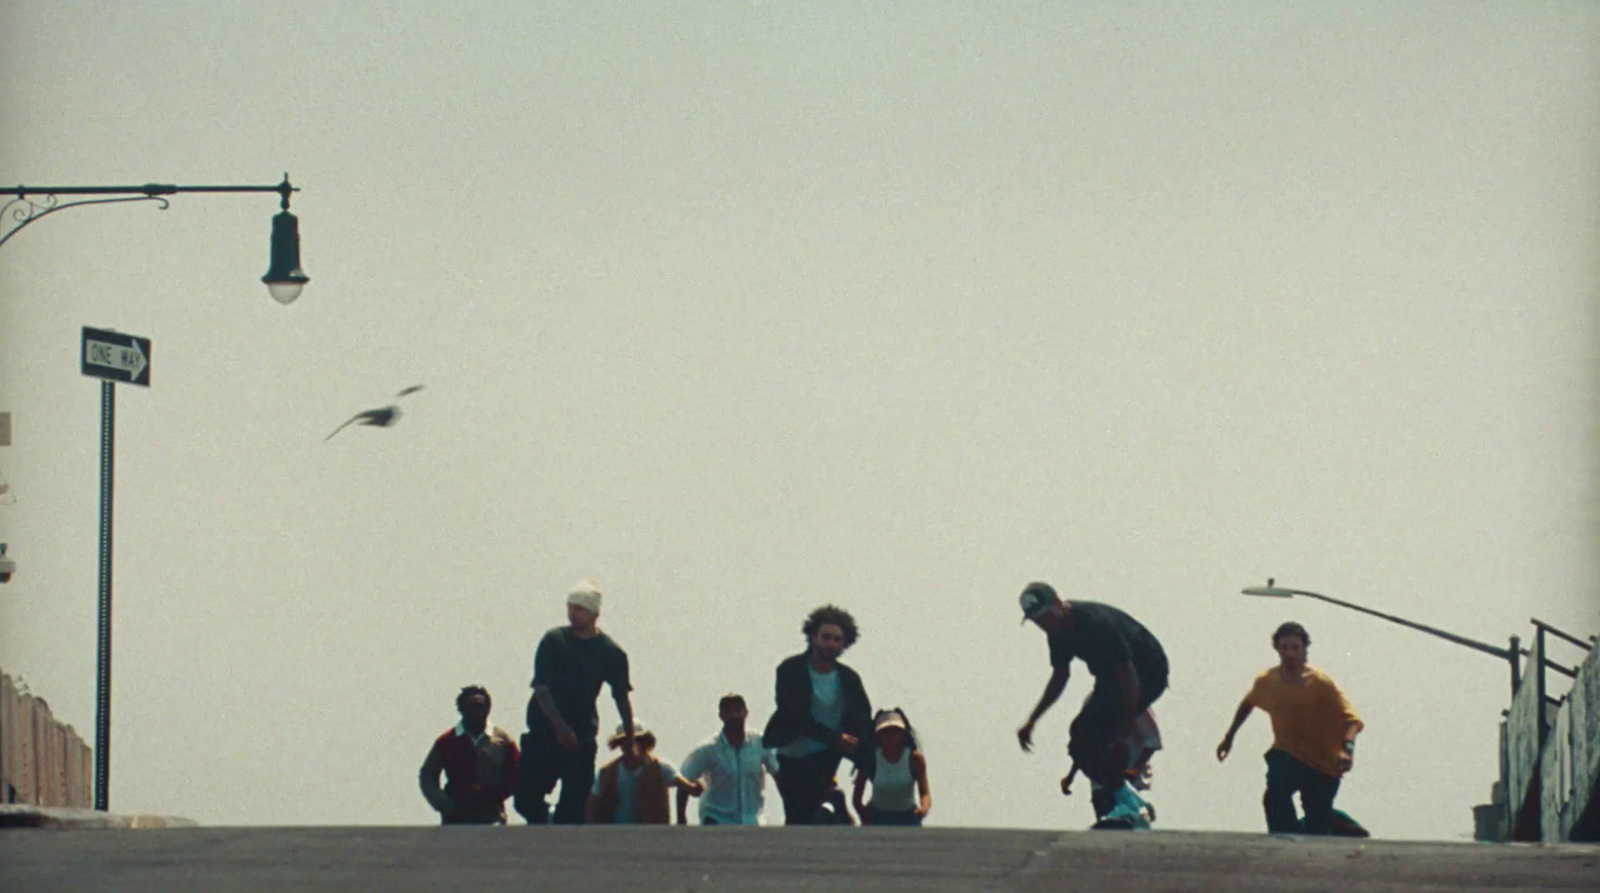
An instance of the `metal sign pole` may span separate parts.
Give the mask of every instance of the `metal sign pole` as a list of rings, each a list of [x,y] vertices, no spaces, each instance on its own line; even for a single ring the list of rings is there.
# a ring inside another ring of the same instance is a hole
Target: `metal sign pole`
[[[95,810],[108,811],[108,803],[111,697],[112,567],[113,530],[112,526],[114,459],[115,382],[102,379],[102,399],[99,555],[99,598],[97,707],[95,757]]]

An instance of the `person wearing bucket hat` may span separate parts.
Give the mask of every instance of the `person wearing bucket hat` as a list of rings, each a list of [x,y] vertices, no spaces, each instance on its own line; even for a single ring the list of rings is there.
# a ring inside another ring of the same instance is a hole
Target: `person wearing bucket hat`
[[[668,788],[672,787],[690,795],[697,795],[704,790],[700,784],[684,778],[672,764],[655,756],[656,738],[641,719],[635,718],[630,722],[621,723],[608,741],[608,748],[621,751],[620,755],[600,769],[591,788],[587,809],[587,822],[591,824],[670,824]],[[679,824],[685,823],[680,809]]]
[[[1141,827],[1147,805],[1127,782],[1125,772],[1130,762],[1129,745],[1137,719],[1167,688],[1168,662],[1159,640],[1137,620],[1117,608],[1091,601],[1063,601],[1047,582],[1028,583],[1019,598],[1025,622],[1032,621],[1047,636],[1052,673],[1040,700],[1016,735],[1023,751],[1031,751],[1035,725],[1065,691],[1073,659],[1083,660],[1095,680],[1092,692],[1070,725],[1068,751],[1077,766],[1098,788],[1092,798],[1098,827]]]
[[[530,824],[583,824],[587,802],[594,777],[597,754],[598,718],[596,702],[603,684],[608,686],[624,725],[632,722],[628,654],[598,627],[602,596],[595,580],[580,580],[565,596],[568,624],[548,630],[537,647],[526,720],[528,730],[522,737],[522,764],[513,807]],[[561,791],[552,817],[547,799],[559,782]]]
[[[928,782],[926,761],[905,712],[899,708],[878,711],[874,721],[876,743],[872,760],[857,773],[852,801],[863,825],[920,826],[931,807],[931,794]],[[869,780],[873,789],[870,801],[864,797]]]

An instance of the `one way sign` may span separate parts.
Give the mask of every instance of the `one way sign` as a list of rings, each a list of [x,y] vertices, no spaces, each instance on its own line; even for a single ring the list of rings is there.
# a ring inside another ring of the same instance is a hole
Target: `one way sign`
[[[151,339],[112,331],[83,327],[82,332],[81,370],[83,375],[148,387],[150,383],[150,363]]]

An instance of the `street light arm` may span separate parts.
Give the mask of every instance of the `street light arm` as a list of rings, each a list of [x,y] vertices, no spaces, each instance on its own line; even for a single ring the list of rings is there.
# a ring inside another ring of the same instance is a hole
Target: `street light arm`
[[[0,247],[27,225],[58,210],[77,206],[135,201],[156,201],[164,211],[169,204],[165,197],[181,193],[277,193],[280,197],[280,213],[273,218],[269,267],[262,280],[275,300],[285,304],[295,301],[309,278],[300,267],[298,221],[289,210],[291,195],[299,190],[291,184],[286,171],[283,180],[275,185],[220,185],[186,186],[152,183],[139,186],[61,186],[29,187],[25,185],[0,189],[0,195],[15,196],[0,207],[0,217],[12,227],[0,235]],[[59,203],[59,195],[117,196]]]
[[[138,186],[53,186],[31,187],[23,185],[2,189],[0,194],[15,196],[0,209],[0,216],[17,223],[0,237],[0,246],[29,224],[55,211],[77,206],[135,201],[158,201],[162,210],[168,208],[168,201],[159,197],[184,193],[278,193],[281,197],[281,208],[288,211],[290,194],[301,190],[292,186],[286,173],[283,181],[275,185],[211,185],[189,186],[151,183]],[[125,196],[118,198],[104,198],[58,203],[57,195]],[[28,196],[43,196],[38,201]]]
[[[1294,589],[1286,589],[1283,591],[1296,595],[1317,599],[1378,617],[1497,657],[1503,660],[1513,660],[1514,656],[1510,650],[1490,645],[1412,621],[1313,592]]]
[[[298,192],[300,188],[290,186],[286,175],[283,183],[272,185],[217,185],[185,186],[153,183],[136,186],[58,186],[30,187],[22,185],[0,191],[21,198],[31,195],[133,195],[153,196],[186,193],[267,193]]]
[[[19,196],[7,202],[0,210],[0,216],[8,222],[15,221],[15,225],[0,235],[0,245],[4,245],[12,236],[31,223],[59,210],[84,205],[152,201],[157,202],[161,211],[169,207],[169,200],[154,194],[147,194],[115,198],[88,199],[58,204],[54,193],[47,194],[45,200],[37,202],[26,198],[19,188]]]

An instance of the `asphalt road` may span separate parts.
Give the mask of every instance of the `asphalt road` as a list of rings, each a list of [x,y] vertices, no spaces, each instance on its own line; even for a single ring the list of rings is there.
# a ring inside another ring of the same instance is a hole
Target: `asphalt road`
[[[1193,832],[1089,832],[867,828],[511,827],[484,828],[338,827],[87,830],[20,829],[0,831],[0,891],[162,891],[503,891],[641,891],[907,891],[1231,891],[1273,893],[1398,890],[1493,891],[1530,889],[1592,893],[1600,889],[1600,847],[1362,841]]]

